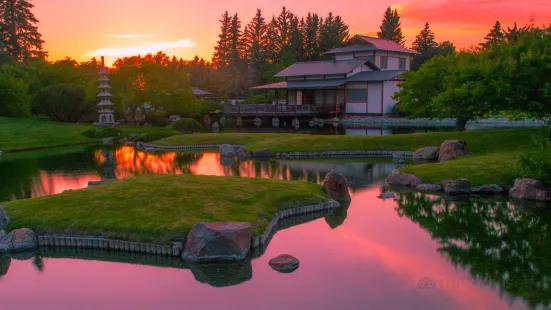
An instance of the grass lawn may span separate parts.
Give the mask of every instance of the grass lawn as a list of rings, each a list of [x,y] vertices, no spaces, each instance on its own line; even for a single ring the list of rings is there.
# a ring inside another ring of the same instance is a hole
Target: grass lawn
[[[163,243],[185,236],[194,224],[199,222],[240,221],[252,223],[256,234],[261,233],[278,210],[311,204],[328,200],[319,185],[302,182],[247,178],[182,175],[154,175],[136,177],[81,190],[50,196],[7,202],[3,206],[13,222],[8,229],[27,227],[39,232],[89,234],[134,241]]]
[[[83,143],[97,141],[94,139],[88,138],[82,135],[83,132],[91,128],[92,125],[63,123],[39,120],[10,118],[0,117],[0,150],[5,151],[10,151],[54,146],[67,145],[73,143]]]
[[[462,177],[469,179],[473,185],[492,183],[511,185],[516,177],[516,164],[519,154],[527,147],[532,135],[536,133],[538,129],[509,129],[505,130],[472,131],[462,132],[440,132],[417,134],[405,134],[385,136],[333,136],[286,134],[247,134],[239,133],[188,135],[178,135],[152,142],[156,144],[167,145],[213,143],[227,143],[244,144],[251,150],[267,148],[273,152],[292,151],[360,150],[375,150],[379,149],[398,150],[415,150],[424,146],[439,146],[443,141],[451,139],[459,139],[466,140],[468,144],[467,148],[473,155],[465,156],[449,162],[428,164],[406,167],[402,171],[415,174],[425,181],[438,183],[446,179],[456,179]]]

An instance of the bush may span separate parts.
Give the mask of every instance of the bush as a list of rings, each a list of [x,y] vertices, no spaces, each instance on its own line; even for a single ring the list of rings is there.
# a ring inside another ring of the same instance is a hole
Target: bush
[[[86,93],[84,87],[76,84],[57,84],[55,85],[47,86],[39,91],[34,99],[33,108],[38,114],[44,114],[48,116],[50,120],[54,121],[69,122],[78,122],[84,117],[94,113],[95,103],[86,100]]]
[[[172,124],[172,128],[182,133],[188,134],[190,133],[199,132],[203,130],[203,126],[199,122],[194,119],[190,118],[182,118]]]
[[[532,137],[532,141],[525,152],[520,157],[518,161],[519,173],[521,177],[534,179],[551,184],[551,143],[549,140],[549,131],[543,129],[541,133]]]
[[[199,103],[201,107],[201,114],[209,114],[215,112],[215,111],[220,109],[220,105],[216,102],[211,100],[200,100]]]
[[[31,114],[31,109],[30,104],[31,98],[28,93],[29,85],[22,81],[22,80],[11,74],[6,72],[0,72],[0,116],[11,117],[29,117]]]
[[[102,129],[90,129],[84,132],[83,133],[84,136],[91,138],[100,138],[115,137],[121,134],[121,130],[117,128],[104,128]]]

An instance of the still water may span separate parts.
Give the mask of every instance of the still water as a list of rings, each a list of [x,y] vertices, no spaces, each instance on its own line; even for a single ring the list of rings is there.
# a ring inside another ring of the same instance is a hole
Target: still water
[[[506,201],[473,200],[464,202],[449,202],[438,197],[407,193],[400,194],[396,201],[377,199],[385,176],[396,167],[393,162],[345,161],[311,161],[221,162],[217,153],[197,153],[150,155],[125,147],[113,149],[73,149],[63,153],[10,155],[0,159],[0,200],[55,194],[69,188],[85,187],[88,181],[109,177],[122,178],[144,173],[184,173],[294,179],[310,182],[320,182],[327,170],[336,169],[347,175],[352,184],[352,203],[329,215],[278,231],[262,256],[238,264],[226,265],[189,265],[173,259],[107,252],[46,250],[14,257],[0,256],[0,298],[3,309],[329,309],[481,309],[545,309],[551,297],[551,263],[551,216],[545,209],[525,210]],[[269,267],[268,260],[284,252],[297,257],[301,263],[298,270],[290,274],[279,274]]]

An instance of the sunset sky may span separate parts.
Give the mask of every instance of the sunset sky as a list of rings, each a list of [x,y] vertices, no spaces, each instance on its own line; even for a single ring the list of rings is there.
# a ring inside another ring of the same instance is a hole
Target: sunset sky
[[[140,54],[162,50],[168,54],[188,59],[196,54],[210,60],[219,31],[219,17],[226,10],[239,13],[243,26],[250,21],[257,8],[262,9],[266,18],[270,19],[273,14],[278,14],[284,5],[300,16],[312,11],[324,16],[330,11],[343,17],[350,27],[351,33],[375,34],[387,6],[397,7],[402,17],[402,26],[409,46],[426,21],[430,22],[438,41],[451,40],[459,47],[466,47],[480,42],[497,19],[505,26],[511,26],[515,20],[521,24],[527,24],[532,19],[538,24],[551,24],[551,1],[547,0],[386,0],[370,1],[366,0],[312,1],[238,0],[229,1],[221,0],[186,1],[174,0],[34,0],[35,7],[33,11],[40,22],[38,26],[46,42],[45,48],[49,53],[51,61],[69,56],[78,60],[104,55],[109,63],[120,56]]]

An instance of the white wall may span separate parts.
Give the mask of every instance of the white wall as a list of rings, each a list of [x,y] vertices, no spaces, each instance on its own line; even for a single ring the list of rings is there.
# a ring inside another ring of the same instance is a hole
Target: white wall
[[[366,109],[367,103],[346,103],[346,113],[353,114],[365,114],[367,110]]]
[[[368,88],[368,112],[366,113],[375,114],[380,114],[381,112],[381,92],[382,84],[377,82],[375,83],[369,83]]]
[[[339,60],[345,60],[354,59],[354,57],[352,53],[346,53],[342,54],[336,54],[335,56],[336,58],[334,59]]]
[[[372,71],[372,69],[368,66],[364,64],[362,64],[362,65],[352,71],[351,73],[347,74],[347,77],[349,77],[360,72],[367,71]]]
[[[383,106],[384,110],[383,112],[384,114],[388,114],[392,113],[392,110],[393,106],[398,102],[391,97],[393,97],[395,93],[399,91],[398,83],[400,82],[396,81],[386,81],[384,84],[384,99]]]
[[[375,64],[380,68],[381,63],[381,56],[388,56],[388,67],[385,69],[381,69],[382,70],[399,70],[399,59],[401,58],[405,58],[406,60],[406,70],[409,71],[410,67],[410,54],[405,53],[389,52],[377,51],[376,54]]]

